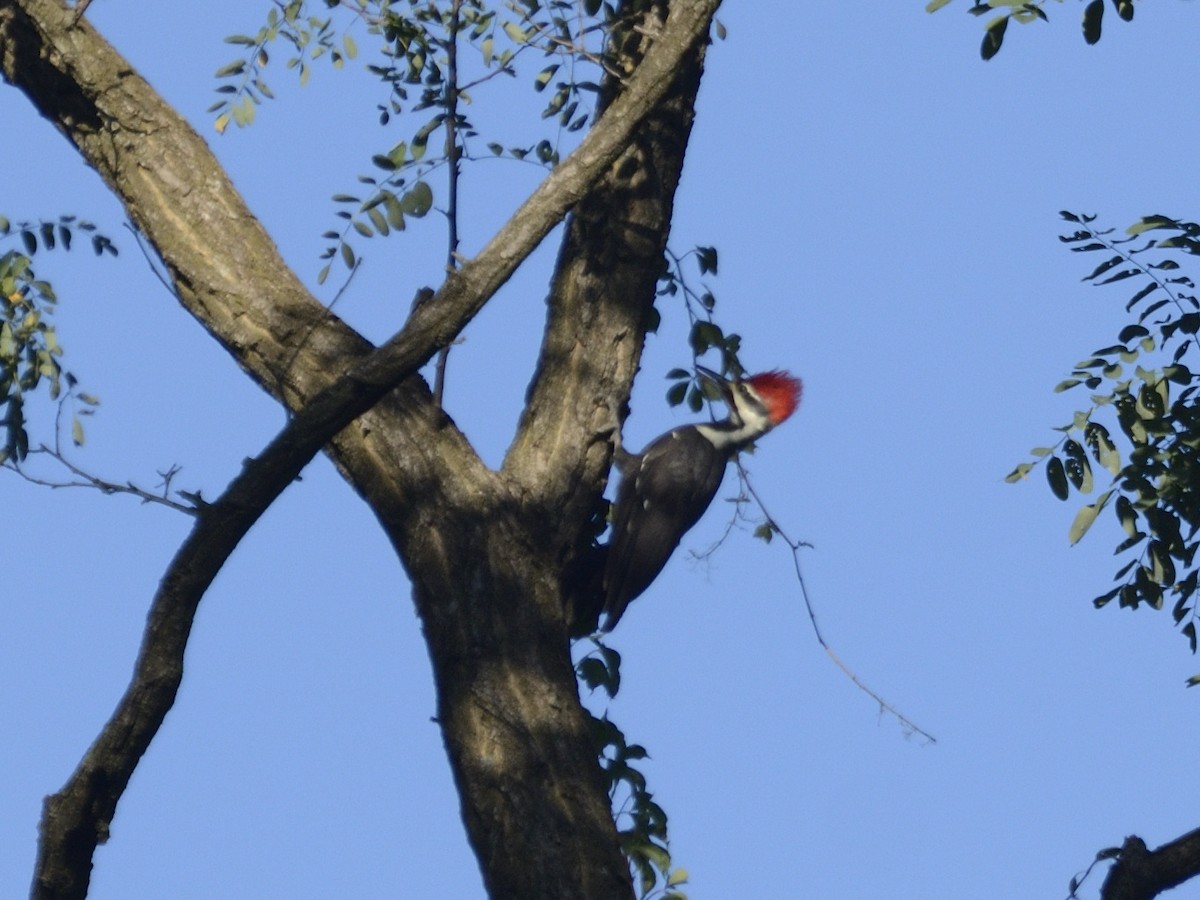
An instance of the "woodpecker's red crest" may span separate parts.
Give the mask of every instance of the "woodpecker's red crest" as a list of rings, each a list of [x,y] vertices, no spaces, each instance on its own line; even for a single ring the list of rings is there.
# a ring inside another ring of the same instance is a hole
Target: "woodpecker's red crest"
[[[803,387],[802,381],[783,370],[778,369],[748,377],[744,380],[762,399],[767,408],[772,425],[778,425],[790,417],[797,407],[801,399]]]

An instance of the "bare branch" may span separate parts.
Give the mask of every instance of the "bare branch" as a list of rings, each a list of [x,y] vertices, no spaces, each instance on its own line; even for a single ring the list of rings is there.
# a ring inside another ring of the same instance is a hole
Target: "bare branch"
[[[919,735],[929,743],[936,743],[936,738],[900,712],[879,694],[863,682],[841,659],[827,642],[820,629],[801,569],[800,550],[809,545],[793,539],[770,513],[750,480],[748,474],[739,458],[737,465],[740,480],[746,491],[758,506],[770,528],[788,545],[792,553],[796,576],[816,640],[829,657],[856,686],[878,704],[881,712],[893,716],[907,733]]]
[[[158,504],[188,515],[197,515],[196,505],[187,505],[171,499],[169,495],[170,482],[179,469],[173,466],[165,472],[157,473],[164,479],[162,492],[152,492],[137,486],[131,481],[121,484],[100,478],[80,468],[64,456],[60,450],[48,447],[43,444],[38,449],[30,451],[29,456],[39,454],[47,456],[69,471],[77,480],[70,481],[50,479],[34,475],[23,466],[12,460],[6,460],[2,467],[9,469],[27,482],[52,489],[75,488],[90,488],[105,494],[127,494],[138,498],[144,503]]]

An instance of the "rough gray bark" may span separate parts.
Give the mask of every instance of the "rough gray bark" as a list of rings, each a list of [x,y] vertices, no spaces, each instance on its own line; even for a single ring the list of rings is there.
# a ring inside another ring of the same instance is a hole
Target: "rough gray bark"
[[[256,381],[298,413],[282,434],[202,515],[156,595],[134,684],[66,787],[47,800],[34,893],[41,898],[86,896],[93,850],[102,841],[129,776],[174,700],[192,617],[206,587],[242,535],[322,445],[372,507],[407,567],[433,659],[440,717],[470,839],[492,897],[630,897],[631,890],[567,653],[561,574],[582,545],[610,463],[613,410],[622,407],[635,370],[691,116],[705,34],[717,2],[677,3],[653,47],[580,149],[556,171],[492,242],[419,309],[396,337],[376,351],[305,291],[200,139],[90,26],[54,0],[0,1],[0,68],[100,173],[167,265],[181,301]],[[413,372],[462,328],[551,227],[584,196],[561,253],[539,366],[517,437],[500,473],[488,470]]]

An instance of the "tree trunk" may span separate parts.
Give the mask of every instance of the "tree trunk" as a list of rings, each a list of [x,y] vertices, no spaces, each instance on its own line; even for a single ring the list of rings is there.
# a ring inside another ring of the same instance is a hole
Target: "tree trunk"
[[[649,116],[637,112],[637,136],[575,210],[558,259],[541,354],[517,436],[500,472],[489,471],[416,375],[334,438],[327,449],[343,474],[369,503],[408,570],[433,665],[439,714],[469,836],[492,898],[629,898],[633,892],[571,666],[563,592],[564,574],[590,539],[590,525],[608,473],[613,427],[624,411],[653,297],[700,77],[707,25],[718,2],[679,3],[664,25],[664,5],[633,3],[644,15],[631,35],[655,34],[665,46],[685,33],[677,55],[655,78],[669,86]],[[54,0],[0,0],[0,65],[7,80],[20,87],[102,175],[167,264],[181,302],[264,388],[298,411],[371,347],[307,293],[198,137],[91,27]],[[91,818],[63,826],[69,842],[82,840],[71,871],[35,884],[38,896],[84,896],[94,842],[102,841],[126,777],[118,784],[85,783],[81,791],[106,791],[103,802],[81,803]],[[430,325],[428,353],[447,343],[474,311],[464,307],[458,319]],[[615,56],[629,73],[643,54],[646,38],[636,37]],[[130,772],[145,747],[127,749]],[[630,114],[611,106],[602,122]],[[467,288],[484,299],[496,288]],[[52,824],[48,802],[43,844]]]

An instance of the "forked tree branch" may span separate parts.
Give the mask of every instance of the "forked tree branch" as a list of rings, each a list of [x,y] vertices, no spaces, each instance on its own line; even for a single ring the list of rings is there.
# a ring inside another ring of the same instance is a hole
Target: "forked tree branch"
[[[107,838],[109,823],[133,771],[172,705],[183,675],[183,658],[197,606],[220,568],[254,523],[328,441],[448,344],[617,157],[644,116],[659,102],[671,83],[671,75],[708,26],[720,0],[674,3],[665,27],[615,103],[575,151],[536,190],[477,257],[452,274],[430,302],[419,305],[399,333],[317,394],[203,512],[166,571],[152,604],[133,678],[113,715],[64,788],[46,799],[33,892],[36,898],[85,898],[95,847]],[[6,4],[0,1],[0,26]]]

